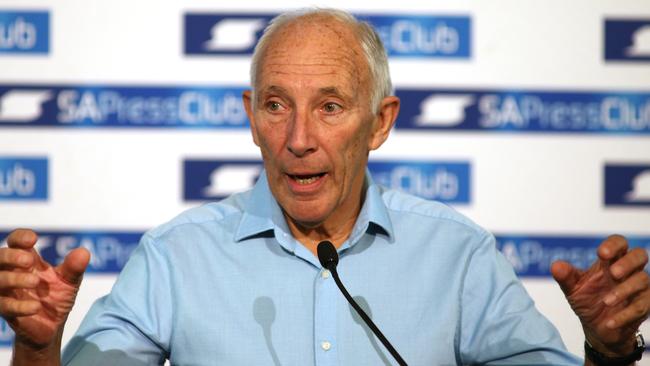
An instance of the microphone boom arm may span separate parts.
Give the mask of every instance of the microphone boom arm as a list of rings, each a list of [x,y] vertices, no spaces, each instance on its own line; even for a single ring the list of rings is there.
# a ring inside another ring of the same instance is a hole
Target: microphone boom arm
[[[370,318],[356,302],[351,296],[343,285],[334,266],[333,268],[328,268],[332,274],[335,282],[346,299],[378,338],[385,347],[395,359],[400,366],[407,366],[406,362],[402,358],[397,351],[390,343],[379,329]]]

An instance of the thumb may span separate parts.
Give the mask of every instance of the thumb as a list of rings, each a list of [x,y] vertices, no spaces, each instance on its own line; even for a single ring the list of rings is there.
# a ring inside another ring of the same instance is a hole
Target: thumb
[[[86,269],[90,259],[90,252],[84,248],[76,248],[69,253],[64,259],[63,263],[56,267],[56,272],[66,281],[73,285],[78,286],[83,278],[83,274]]]
[[[562,290],[567,297],[572,293],[574,288],[580,279],[582,275],[582,271],[576,268],[567,262],[565,261],[555,261],[551,266],[550,270],[553,277],[559,285]]]

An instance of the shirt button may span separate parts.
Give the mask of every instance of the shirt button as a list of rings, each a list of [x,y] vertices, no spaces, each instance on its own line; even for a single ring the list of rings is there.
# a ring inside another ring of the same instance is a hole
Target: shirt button
[[[327,351],[331,349],[331,343],[327,341],[323,341],[322,343],[321,341],[321,348],[325,351]]]
[[[321,272],[321,277],[324,279],[328,279],[330,276],[330,271],[326,269]]]

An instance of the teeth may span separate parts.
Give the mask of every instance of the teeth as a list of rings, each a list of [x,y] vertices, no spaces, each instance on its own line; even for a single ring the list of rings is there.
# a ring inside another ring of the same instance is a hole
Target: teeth
[[[295,179],[299,184],[304,185],[312,183],[316,181],[319,177],[317,176],[313,176],[308,178],[303,178],[295,177]]]

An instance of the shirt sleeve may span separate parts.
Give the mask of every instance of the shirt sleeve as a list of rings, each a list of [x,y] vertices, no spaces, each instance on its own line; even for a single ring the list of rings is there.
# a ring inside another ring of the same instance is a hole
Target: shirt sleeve
[[[110,294],[97,300],[85,317],[77,332],[65,348],[62,357],[62,365],[120,365],[129,366],[152,365],[162,365],[168,355],[173,302],[171,294],[170,277],[170,263],[161,246],[156,244],[149,235],[145,234],[119,276]]]
[[[464,280],[461,302],[461,334],[459,340],[460,357],[463,364],[534,365],[581,365],[582,361],[567,351],[557,330],[535,307],[534,303],[515,274],[511,266],[496,248],[494,237],[487,233],[472,253]]]

